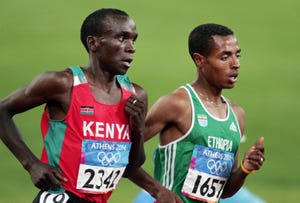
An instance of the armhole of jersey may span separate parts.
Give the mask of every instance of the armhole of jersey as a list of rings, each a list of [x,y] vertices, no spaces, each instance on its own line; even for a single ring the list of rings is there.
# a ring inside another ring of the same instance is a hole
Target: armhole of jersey
[[[78,86],[76,85],[87,83],[86,77],[85,76],[83,72],[79,66],[72,66],[70,67],[69,67],[73,74],[73,86]]]
[[[193,98],[190,88],[192,88],[188,85],[190,84],[187,84],[181,87],[182,88],[186,90],[189,97],[189,99],[192,109],[191,107],[192,111],[191,115],[192,117],[191,124],[188,131],[186,133],[183,137],[186,137],[189,133],[190,135],[190,133],[194,127],[195,123],[195,108],[193,100]]]
[[[192,117],[191,124],[187,132],[181,137],[165,145],[161,145],[159,144],[158,148],[164,148],[176,143],[184,139],[190,134],[194,127],[195,121],[195,110],[193,101],[191,93],[190,93],[188,85],[187,84],[180,87],[181,88],[182,88],[187,92],[191,106],[192,111],[191,115]]]
[[[125,88],[124,89],[133,93],[135,93],[135,89],[128,76],[126,75],[117,75],[116,78],[117,76],[117,80],[121,87],[121,88]]]

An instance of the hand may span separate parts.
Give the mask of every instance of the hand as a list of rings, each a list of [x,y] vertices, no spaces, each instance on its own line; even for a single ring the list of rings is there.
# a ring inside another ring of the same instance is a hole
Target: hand
[[[129,119],[129,125],[131,130],[133,134],[136,134],[140,135],[143,133],[144,129],[144,125],[145,113],[146,109],[145,104],[134,95],[132,95],[127,101],[125,105],[125,113],[128,115]]]
[[[167,189],[161,189],[159,193],[157,195],[155,203],[182,203],[182,201],[178,195],[171,191]]]
[[[60,187],[60,181],[66,181],[68,180],[61,175],[61,174],[56,168],[44,163],[40,161],[38,161],[32,165],[29,171],[30,175],[31,175],[31,179],[34,185],[38,188],[42,190],[48,190],[51,188],[56,188]]]
[[[264,153],[264,144],[263,146],[264,138],[262,137],[260,137],[253,146],[251,146],[245,154],[242,163],[245,168],[249,171],[259,170],[263,164],[265,160]]]

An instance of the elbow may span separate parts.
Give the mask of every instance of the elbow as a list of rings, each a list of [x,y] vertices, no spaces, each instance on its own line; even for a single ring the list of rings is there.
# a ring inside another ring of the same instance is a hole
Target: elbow
[[[0,103],[0,117],[1,121],[4,117],[7,117],[12,118],[13,116],[13,114],[11,114],[5,104],[3,104],[2,100]]]
[[[143,153],[139,158],[139,159],[134,162],[129,163],[127,166],[123,175],[123,177],[128,178],[129,178],[136,173],[139,168],[143,165],[146,159],[145,153]]]
[[[229,198],[233,196],[233,194],[223,193],[221,196],[222,200],[223,199]]]
[[[228,198],[230,198],[231,197],[239,191],[240,187],[234,188],[229,188],[227,187],[226,189],[226,186],[221,196],[221,198],[225,198],[223,199]]]
[[[136,166],[128,165],[125,170],[123,176],[125,178],[129,178],[129,179],[136,174],[138,170],[140,167]]]

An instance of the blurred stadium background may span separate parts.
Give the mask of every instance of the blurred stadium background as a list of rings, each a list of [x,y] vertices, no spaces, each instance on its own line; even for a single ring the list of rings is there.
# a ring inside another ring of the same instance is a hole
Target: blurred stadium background
[[[79,39],[79,31],[82,21],[90,12],[103,7],[112,7],[125,10],[135,20],[139,34],[137,42],[135,59],[129,73],[131,80],[143,86],[149,94],[149,107],[162,95],[194,79],[196,69],[188,54],[187,39],[189,32],[198,24],[209,22],[225,24],[234,30],[242,49],[241,67],[239,81],[233,90],[225,91],[224,95],[244,107],[246,114],[246,128],[247,142],[241,146],[241,155],[260,135],[265,137],[266,161],[262,170],[249,176],[245,185],[250,190],[270,203],[292,203],[299,202],[300,176],[300,164],[297,150],[300,143],[299,124],[300,109],[299,104],[300,70],[298,61],[300,57],[300,1],[294,0],[261,1],[257,0],[247,1],[209,1],[197,0],[175,1],[162,1],[158,0],[146,1],[131,0],[123,1],[112,0],[84,1],[59,0],[45,1],[32,0],[26,1],[0,0],[0,97],[2,98],[17,88],[28,83],[36,75],[47,70],[60,70],[72,65],[87,65],[87,55]],[[27,173],[1,142],[0,147],[0,202],[26,203],[31,201],[38,191],[32,184]],[[39,128],[39,119],[42,107],[15,117],[25,140],[38,157],[42,146]],[[109,202],[114,203],[130,203],[140,190],[124,178]],[[152,153],[157,144],[157,138],[145,144],[147,160],[144,166],[149,173],[153,173]]]

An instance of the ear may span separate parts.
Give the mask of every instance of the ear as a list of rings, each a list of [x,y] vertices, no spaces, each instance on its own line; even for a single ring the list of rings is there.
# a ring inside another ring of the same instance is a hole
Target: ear
[[[88,36],[87,39],[87,45],[90,51],[95,52],[96,52],[98,47],[100,43],[99,42],[98,37],[94,36]]]
[[[194,53],[193,55],[193,59],[197,67],[200,68],[202,67],[205,61],[205,57],[202,55],[198,53]]]

